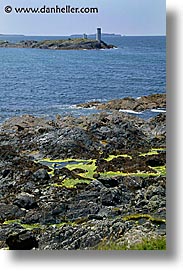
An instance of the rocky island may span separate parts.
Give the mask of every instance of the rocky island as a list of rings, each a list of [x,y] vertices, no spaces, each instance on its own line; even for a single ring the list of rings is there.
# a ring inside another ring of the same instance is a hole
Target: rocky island
[[[108,49],[117,48],[113,45],[109,45],[102,41],[95,40],[91,39],[78,38],[72,39],[70,38],[66,40],[44,40],[40,41],[32,40],[21,41],[16,43],[0,40],[0,48],[32,48],[43,49],[62,50],[87,50]]]
[[[71,116],[65,117],[57,116],[55,120],[49,120],[28,115],[10,118],[1,125],[0,139],[0,248],[18,250],[24,249],[49,250],[113,249],[123,250],[136,249],[166,249],[166,117],[164,113],[158,115],[148,120],[144,120],[137,117],[119,112],[118,108],[112,110],[111,114],[104,110],[98,114],[76,118]],[[156,101],[156,107],[163,104],[163,96],[153,96]],[[149,103],[154,98],[151,96],[146,98]],[[106,106],[112,104],[108,102]]]

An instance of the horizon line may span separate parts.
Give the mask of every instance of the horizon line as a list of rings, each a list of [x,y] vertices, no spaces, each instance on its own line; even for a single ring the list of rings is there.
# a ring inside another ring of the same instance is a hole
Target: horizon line
[[[64,35],[58,34],[50,34],[52,35],[48,34],[22,34],[14,33],[8,34],[0,33],[0,35],[5,36],[51,36],[49,37],[54,36],[65,36],[80,35],[82,36],[83,34],[78,33],[77,35],[77,33]],[[104,35],[109,34],[110,36],[110,34],[114,36],[120,36],[121,34],[121,37],[134,36],[134,37],[137,36],[166,36],[166,32],[165,34],[125,34],[113,33],[109,33],[105,32],[105,33],[102,34]],[[92,36],[96,34],[94,33],[92,34],[87,34],[88,36],[92,35]]]

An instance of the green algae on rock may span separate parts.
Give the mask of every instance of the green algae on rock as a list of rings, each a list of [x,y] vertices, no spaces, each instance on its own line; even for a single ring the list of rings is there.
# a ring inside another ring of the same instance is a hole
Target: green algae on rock
[[[64,167],[78,175],[78,178],[70,178],[66,177],[64,180],[60,175],[59,179],[63,181],[59,183],[54,183],[54,186],[61,187],[59,186],[73,187],[80,183],[88,183],[95,178],[94,176],[97,172],[97,159],[90,159],[86,160],[80,159],[59,159],[55,160],[47,158],[37,161],[47,166],[53,170],[49,174],[53,176],[55,169],[63,168]],[[146,177],[153,176],[155,177],[159,175],[166,176],[166,166],[161,166],[153,167],[149,166],[149,171],[138,171],[132,172],[112,171],[99,172],[98,177],[103,177],[107,178],[119,176],[133,176]],[[132,160],[132,156],[125,154],[120,155],[109,155],[108,158],[104,159],[105,161],[109,162],[120,157],[125,158]],[[155,148],[148,152],[150,153],[141,154],[139,155],[144,157],[154,155],[158,155],[158,152],[163,149]]]

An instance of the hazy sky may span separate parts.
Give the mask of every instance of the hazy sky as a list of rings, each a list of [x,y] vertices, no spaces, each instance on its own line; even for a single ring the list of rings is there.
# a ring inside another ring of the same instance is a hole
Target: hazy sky
[[[69,35],[75,33],[94,33],[97,27],[102,27],[103,32],[114,33],[118,33],[128,35],[166,35],[166,0],[0,0],[0,33],[7,34],[43,35]],[[4,7],[8,5],[15,7],[41,7],[45,5],[49,7],[53,7],[57,5],[61,7],[68,5],[75,7],[96,7],[100,10],[98,14],[17,14],[13,11],[9,14],[4,13]]]

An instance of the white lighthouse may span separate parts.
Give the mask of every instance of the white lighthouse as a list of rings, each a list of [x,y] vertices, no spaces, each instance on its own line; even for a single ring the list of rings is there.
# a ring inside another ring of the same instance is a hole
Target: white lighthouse
[[[101,28],[97,28],[96,39],[98,42],[101,42],[101,35],[102,31],[101,33]]]

